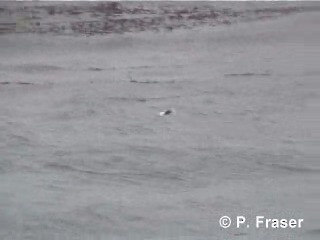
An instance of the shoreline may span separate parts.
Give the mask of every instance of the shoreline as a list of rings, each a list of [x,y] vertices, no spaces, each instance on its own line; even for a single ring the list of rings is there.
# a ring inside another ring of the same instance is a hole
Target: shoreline
[[[67,35],[85,35],[90,36],[94,35],[121,34],[129,32],[140,32],[149,31],[153,32],[166,31],[170,32],[179,29],[192,29],[202,26],[216,27],[222,25],[230,25],[241,22],[246,22],[266,20],[307,11],[320,11],[320,5],[316,3],[282,3],[276,6],[266,3],[239,3],[232,6],[225,7],[222,3],[208,2],[169,2],[165,3],[161,2],[78,2],[54,2],[16,2],[12,3],[4,2],[0,4],[0,10],[2,14],[0,21],[0,34],[15,33],[29,33]]]

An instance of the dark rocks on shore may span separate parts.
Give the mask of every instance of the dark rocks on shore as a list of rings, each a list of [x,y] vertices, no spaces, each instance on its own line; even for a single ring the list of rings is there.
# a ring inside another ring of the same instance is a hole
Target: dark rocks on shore
[[[149,4],[122,2],[92,2],[52,3],[48,4],[31,2],[27,4],[18,2],[13,5],[9,4],[0,8],[0,12],[4,15],[10,16],[11,22],[0,23],[0,33],[20,33],[24,32],[41,33],[70,34],[83,34],[88,35],[118,33],[149,31],[172,31],[176,29],[194,27],[205,24],[209,26],[215,26],[221,24],[230,24],[241,21],[263,20],[293,13],[304,11],[319,11],[320,9],[298,8],[300,7],[261,8],[242,10],[230,8],[218,8],[213,5],[201,5],[197,6],[179,3],[169,4]],[[56,15],[61,16],[61,20],[57,22]]]

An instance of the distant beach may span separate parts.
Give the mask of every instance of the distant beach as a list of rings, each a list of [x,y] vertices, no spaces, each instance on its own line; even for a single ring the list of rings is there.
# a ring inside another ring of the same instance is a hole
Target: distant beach
[[[177,29],[188,29],[203,26],[208,26],[213,27],[219,25],[228,25],[240,22],[260,20],[279,17],[300,12],[311,11],[319,11],[319,8],[309,3],[293,2],[280,2],[274,7],[273,5],[261,2],[254,3],[252,2],[243,3],[237,2],[232,3],[214,2],[62,2],[0,2],[0,33],[50,33],[66,35],[82,34],[89,35],[132,32],[151,31],[171,31]]]

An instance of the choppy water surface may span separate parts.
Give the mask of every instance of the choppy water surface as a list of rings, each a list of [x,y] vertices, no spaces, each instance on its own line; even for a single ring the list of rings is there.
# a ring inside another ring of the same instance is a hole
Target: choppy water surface
[[[170,32],[147,32],[92,37],[25,34],[5,34],[0,36],[0,162],[0,239],[223,239],[319,239],[319,233],[319,128],[319,42],[320,35],[318,24],[320,17],[319,12],[304,12],[275,19],[211,28],[207,26]],[[258,215],[274,218],[305,218],[302,229],[287,230],[220,228],[217,221],[224,215],[232,217],[243,215],[250,219]],[[157,113],[173,106],[177,114],[160,117]]]

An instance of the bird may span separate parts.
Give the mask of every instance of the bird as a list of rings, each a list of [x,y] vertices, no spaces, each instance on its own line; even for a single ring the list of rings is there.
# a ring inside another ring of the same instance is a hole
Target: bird
[[[171,108],[169,109],[168,109],[159,113],[159,116],[164,116],[176,113],[175,109]]]

